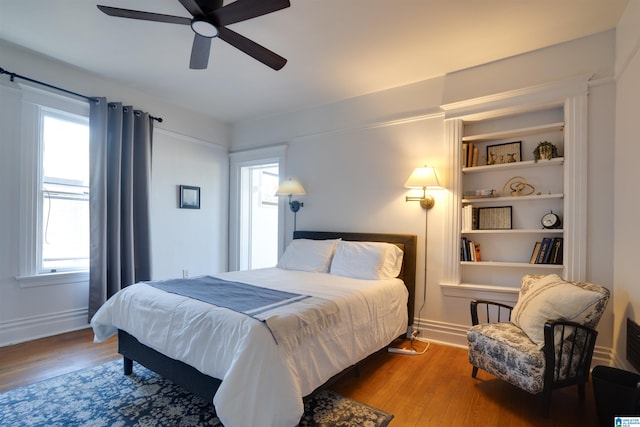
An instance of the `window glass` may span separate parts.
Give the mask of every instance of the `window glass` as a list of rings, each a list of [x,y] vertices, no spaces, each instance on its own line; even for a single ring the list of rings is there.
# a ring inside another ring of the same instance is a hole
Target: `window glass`
[[[48,272],[87,269],[89,261],[89,128],[86,118],[79,116],[64,116],[44,111],[42,123],[42,177],[40,197],[41,213],[40,254],[41,252],[40,272]]]

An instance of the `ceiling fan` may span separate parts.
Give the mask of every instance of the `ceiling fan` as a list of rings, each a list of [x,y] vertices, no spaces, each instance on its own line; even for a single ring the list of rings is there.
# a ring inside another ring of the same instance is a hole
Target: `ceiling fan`
[[[287,60],[255,42],[229,29],[225,26],[274,12],[291,6],[289,0],[237,0],[223,7],[223,0],[178,0],[194,18],[190,18],[98,5],[97,7],[104,13],[111,16],[184,25],[190,25],[195,34],[191,52],[190,63],[190,69],[206,69],[208,64],[211,42],[211,38],[218,37],[233,46],[275,70],[279,70],[286,64]]]

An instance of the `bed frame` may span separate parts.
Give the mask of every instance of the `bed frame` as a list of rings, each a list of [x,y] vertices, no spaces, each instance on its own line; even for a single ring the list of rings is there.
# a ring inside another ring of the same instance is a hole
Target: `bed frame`
[[[135,337],[122,330],[118,330],[118,351],[123,357],[125,375],[131,375],[133,368],[133,360],[151,370],[181,386],[195,394],[211,401],[221,383],[221,380],[204,374],[189,365],[182,362],[168,357],[161,353],[142,344]],[[398,277],[403,280],[409,292],[409,296],[407,308],[408,312],[409,326],[413,323],[415,295],[416,251],[417,239],[415,235],[397,234],[336,232],[301,231],[294,231],[293,239],[305,238],[318,240],[339,238],[351,241],[365,241],[388,242],[398,245],[404,252],[402,269]]]

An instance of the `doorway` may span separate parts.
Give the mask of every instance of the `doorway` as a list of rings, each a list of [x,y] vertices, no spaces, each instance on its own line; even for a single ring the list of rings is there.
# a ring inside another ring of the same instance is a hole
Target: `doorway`
[[[278,259],[278,199],[275,195],[279,181],[279,164],[271,164],[245,166],[241,168],[241,191],[240,232],[240,270],[248,270],[275,266]]]
[[[285,160],[286,146],[282,145],[267,148],[230,153],[229,222],[229,271],[244,270],[271,267],[276,265],[283,246],[282,228],[284,220],[283,211],[283,200],[275,196]]]

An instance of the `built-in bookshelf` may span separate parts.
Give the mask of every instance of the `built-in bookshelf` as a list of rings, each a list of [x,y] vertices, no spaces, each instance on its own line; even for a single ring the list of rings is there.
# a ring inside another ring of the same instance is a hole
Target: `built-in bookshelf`
[[[573,281],[584,277],[584,232],[586,225],[586,190],[583,184],[586,174],[586,156],[582,144],[586,144],[586,87],[578,84],[576,92],[585,90],[584,94],[555,93],[552,87],[540,87],[518,92],[512,99],[509,94],[443,106],[451,166],[449,216],[453,221],[447,227],[445,270],[443,288],[459,287],[475,294],[484,288],[493,290],[502,287],[514,290],[519,288],[522,276],[529,273],[555,273]],[[551,142],[558,150],[552,159],[535,160],[534,151],[541,141]],[[541,218],[548,213],[558,215],[563,223],[556,228],[543,228]],[[541,95],[556,101],[542,103],[536,102],[528,103],[529,95],[538,102]],[[544,257],[538,257],[544,243]]]

